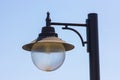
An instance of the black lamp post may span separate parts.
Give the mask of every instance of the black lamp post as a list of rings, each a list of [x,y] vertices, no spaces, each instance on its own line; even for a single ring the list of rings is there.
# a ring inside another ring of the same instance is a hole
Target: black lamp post
[[[86,43],[87,45],[87,52],[89,53],[89,57],[90,73],[90,80],[100,80],[100,76],[99,63],[99,52],[98,35],[98,26],[97,15],[96,13],[92,13],[88,14],[88,19],[86,19],[86,24],[67,23],[51,22],[50,15],[51,14],[47,13],[46,24],[46,26],[42,28],[42,32],[39,34],[38,38],[33,41],[30,43],[23,46],[23,49],[32,52],[32,54],[31,54],[33,58],[32,59],[34,64],[39,68],[46,71],[50,71],[55,70],[61,66],[64,61],[65,57],[65,56],[64,52],[70,50],[74,48],[75,47],[71,44],[67,43],[60,39],[58,37],[57,33],[55,33],[54,28],[50,26],[53,25],[66,26],[61,29],[66,29],[74,31],[76,33],[77,33],[81,40],[83,47]],[[72,28],[68,27],[69,26],[81,26],[86,28],[87,37],[87,41],[84,41],[82,37],[79,32]],[[54,56],[54,57],[51,58],[51,56]],[[46,58],[48,59],[46,62]],[[60,54],[57,53],[59,52]],[[51,60],[54,59],[56,60]],[[34,53],[35,51],[35,55]],[[47,68],[46,66],[47,64]],[[52,52],[52,55],[51,54]],[[38,55],[39,54],[41,55]]]

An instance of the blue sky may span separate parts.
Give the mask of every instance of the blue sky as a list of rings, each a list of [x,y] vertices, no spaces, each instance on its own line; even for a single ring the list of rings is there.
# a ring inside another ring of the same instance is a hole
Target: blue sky
[[[118,0],[49,0],[0,0],[0,45],[1,43],[0,50],[0,55],[1,53],[0,60],[0,79],[3,80],[57,80],[89,80],[89,63],[88,54],[86,51],[86,47],[82,47],[81,43],[78,36],[74,33],[70,31],[62,30],[61,27],[56,27],[56,32],[60,35],[58,36],[67,42],[68,42],[72,43],[75,47],[76,48],[71,51],[67,52],[65,61],[63,65],[58,70],[51,72],[45,72],[41,71],[34,66],[31,59],[30,52],[24,51],[21,47],[25,44],[33,40],[37,37],[40,32],[42,27],[46,25],[45,24],[46,13],[48,10],[51,14],[52,21],[65,22],[84,23],[87,18],[87,14],[90,13],[98,13],[99,28],[99,32],[100,62],[100,66],[101,80],[118,80],[120,79],[119,74],[120,76],[120,46],[119,48],[120,40],[120,27],[120,19],[120,9],[119,11],[120,4],[119,6],[120,1]],[[86,33],[84,28],[76,28],[81,34],[82,35],[85,40],[86,38]]]

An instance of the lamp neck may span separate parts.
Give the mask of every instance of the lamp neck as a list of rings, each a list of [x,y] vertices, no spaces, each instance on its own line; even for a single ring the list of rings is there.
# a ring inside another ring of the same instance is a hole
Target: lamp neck
[[[59,34],[55,33],[55,29],[52,27],[50,27],[46,26],[48,27],[43,27],[42,30],[37,39],[37,41],[42,40],[44,38],[54,36],[54,37],[58,37],[58,35]]]

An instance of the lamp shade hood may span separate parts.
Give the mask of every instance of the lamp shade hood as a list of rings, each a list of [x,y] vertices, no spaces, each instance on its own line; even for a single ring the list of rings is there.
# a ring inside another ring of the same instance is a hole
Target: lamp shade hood
[[[52,43],[50,44],[55,43],[57,44],[58,43],[64,44],[63,45],[65,49],[65,51],[68,51],[73,49],[75,47],[71,44],[67,43],[59,38],[54,36],[49,36],[51,37],[47,37],[42,39],[38,41],[34,40],[30,43],[25,45],[24,44],[22,48],[25,50],[30,51],[31,51],[34,44],[36,44],[40,45],[44,43]]]

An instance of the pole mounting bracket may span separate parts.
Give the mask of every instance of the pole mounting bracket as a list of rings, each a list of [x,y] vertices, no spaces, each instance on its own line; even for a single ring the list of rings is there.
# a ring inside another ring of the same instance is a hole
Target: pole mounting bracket
[[[76,26],[87,27],[87,24],[83,24],[75,23],[65,23],[55,22],[51,22],[50,14],[51,13],[47,12],[46,25],[47,26],[55,25],[66,26],[61,29],[65,29],[73,31],[79,36],[82,43],[82,46],[86,46],[84,45],[87,44],[87,41],[84,41],[80,33],[76,30],[72,28],[68,27],[69,26]]]

